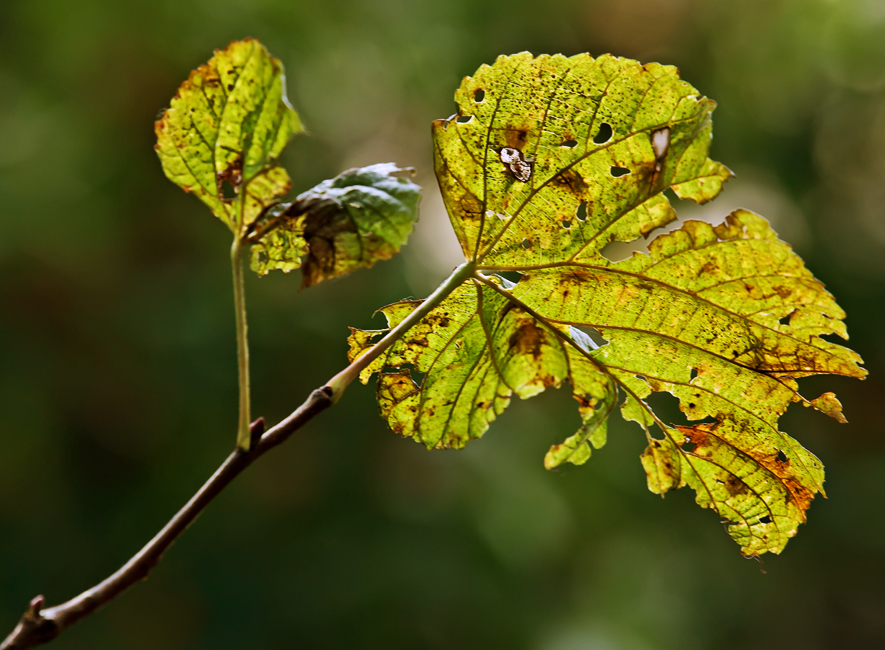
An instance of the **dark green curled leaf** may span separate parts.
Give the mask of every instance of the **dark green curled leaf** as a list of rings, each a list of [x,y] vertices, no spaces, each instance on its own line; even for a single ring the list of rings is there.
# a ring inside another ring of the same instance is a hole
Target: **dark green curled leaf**
[[[390,258],[405,244],[416,220],[421,188],[408,178],[415,174],[412,168],[402,169],[390,162],[346,171],[333,179],[327,180],[300,195],[291,203],[282,205],[270,211],[257,225],[249,240],[252,244],[251,268],[261,276],[276,268],[285,272],[301,267],[304,288],[359,268],[372,266],[376,261]]]
[[[241,235],[261,214],[289,191],[290,181],[287,172],[277,164],[277,159],[290,138],[303,130],[300,119],[286,98],[283,68],[281,62],[270,55],[261,43],[254,39],[233,42],[223,50],[217,50],[212,59],[192,72],[155,126],[157,140],[156,149],[167,177],[188,192],[194,193],[237,235]]]

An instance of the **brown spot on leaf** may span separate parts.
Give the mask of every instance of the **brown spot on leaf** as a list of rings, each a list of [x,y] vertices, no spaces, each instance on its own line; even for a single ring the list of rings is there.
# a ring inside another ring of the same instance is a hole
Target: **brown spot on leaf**
[[[336,255],[336,238],[345,233],[356,232],[356,226],[351,219],[341,217],[341,211],[334,201],[319,201],[313,205],[305,207],[294,204],[292,209],[307,209],[304,225],[303,237],[308,246],[308,253],[302,265],[303,280],[302,287],[306,288],[335,275]]]
[[[231,162],[225,170],[216,173],[217,195],[224,203],[231,203],[239,193],[240,188],[242,181],[242,159],[239,155],[235,160]],[[233,189],[234,197],[225,197],[224,184],[228,182]]]
[[[473,193],[462,189],[461,193],[457,195],[458,209],[459,214],[466,220],[470,220],[477,221],[481,219],[483,211],[483,204]]]
[[[746,493],[749,489],[742,479],[735,475],[730,475],[724,484],[729,493],[730,496],[734,496]]]
[[[781,285],[777,285],[779,286],[774,287],[774,291],[783,299],[789,298],[792,294],[792,290],[788,287]]]
[[[565,170],[555,177],[555,182],[558,186],[566,188],[579,199],[587,192],[588,186],[582,175],[575,170],[570,168]]]
[[[515,349],[520,354],[526,354],[531,355],[534,359],[539,359],[543,353],[543,346],[546,340],[545,333],[535,324],[533,320],[525,320],[519,326],[511,335],[508,342],[510,347]]]
[[[508,146],[521,151],[527,140],[528,135],[526,130],[520,129],[507,129],[505,132],[505,138]]]
[[[594,274],[586,270],[578,268],[570,270],[568,273],[564,274],[564,279],[580,284],[594,279]]]

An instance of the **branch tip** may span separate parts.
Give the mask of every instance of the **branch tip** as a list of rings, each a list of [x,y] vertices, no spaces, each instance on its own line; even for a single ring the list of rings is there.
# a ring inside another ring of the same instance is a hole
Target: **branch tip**
[[[254,449],[257,443],[265,431],[265,421],[262,415],[250,424],[250,448]]]
[[[30,601],[28,606],[27,615],[35,619],[39,617],[42,609],[45,604],[45,597],[41,594],[36,596]]]
[[[25,612],[14,629],[0,645],[0,650],[21,650],[45,643],[55,638],[61,631],[57,622],[51,618],[44,617],[41,613],[45,604],[45,598],[42,594],[31,599]]]

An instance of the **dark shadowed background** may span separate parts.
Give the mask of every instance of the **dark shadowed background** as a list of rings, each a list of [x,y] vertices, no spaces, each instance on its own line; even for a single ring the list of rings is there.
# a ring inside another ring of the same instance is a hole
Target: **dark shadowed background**
[[[275,422],[345,364],[347,326],[383,326],[374,309],[404,297],[426,295],[459,260],[432,172],[429,121],[455,112],[452,96],[462,77],[502,53],[608,53],[678,65],[684,78],[717,101],[712,155],[738,173],[719,199],[700,212],[680,205],[680,214],[718,220],[737,205],[761,212],[796,249],[847,310],[851,345],[865,357],[872,376],[865,382],[824,377],[801,382],[806,395],[834,389],[844,404],[849,426],[794,405],[781,424],[826,464],[828,498],[814,501],[808,522],[780,557],[744,560],[711,511],[698,508],[687,488],[661,499],[647,491],[639,458],[645,435],[615,415],[607,446],[582,467],[547,473],[541,463],[548,446],[572,433],[580,419],[565,389],[513,404],[485,436],[461,452],[430,452],[389,432],[377,412],[371,387],[352,386],[341,402],[247,472],[180,538],[151,578],[53,642],[58,649],[373,648],[599,650],[885,648],[885,450],[881,410],[885,396],[885,6],[880,0],[754,0],[728,3],[687,0],[408,1],[402,0],[3,0],[0,17],[0,636],[12,628],[30,598],[41,592],[55,605],[115,571],[188,498],[233,447],[236,421],[236,364],[228,231],[196,200],[165,179],[153,150],[153,122],[191,70],[233,39],[256,36],[287,66],[289,96],[311,133],[294,140],[284,157],[298,192],[350,166],[390,161],[417,167],[425,191],[421,221],[409,246],[395,259],[300,293],[298,275],[247,276],[255,412]]]

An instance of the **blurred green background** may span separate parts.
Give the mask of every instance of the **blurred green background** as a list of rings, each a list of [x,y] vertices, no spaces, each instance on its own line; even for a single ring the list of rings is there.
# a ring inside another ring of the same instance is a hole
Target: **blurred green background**
[[[389,161],[417,167],[425,193],[421,222],[412,241],[396,259],[300,293],[294,276],[247,277],[255,412],[276,422],[345,363],[347,326],[383,326],[374,309],[404,297],[426,295],[459,260],[431,171],[430,120],[454,113],[453,92],[463,77],[503,52],[605,52],[678,65],[684,78],[717,101],[713,155],[738,173],[719,199],[701,211],[680,205],[680,214],[718,219],[739,205],[766,215],[846,308],[852,347],[864,355],[872,376],[865,382],[823,377],[801,383],[807,396],[834,389],[844,403],[849,426],[799,407],[790,408],[781,426],[821,457],[828,469],[828,500],[815,500],[807,523],[781,556],[745,561],[712,512],[697,507],[688,488],[661,499],[648,492],[638,458],[645,436],[615,416],[608,445],[583,467],[545,472],[542,455],[579,425],[576,407],[564,389],[513,405],[484,438],[461,452],[430,452],[389,432],[377,414],[372,388],[354,385],[341,402],[243,475],[174,546],[149,579],[53,642],[56,648],[495,648],[545,650],[608,649],[885,648],[885,448],[881,415],[885,359],[885,4],[881,0],[599,1],[211,0],[3,0],[0,17],[0,634],[11,630],[30,598],[41,592],[55,605],[110,574],[146,541],[210,474],[233,446],[237,406],[234,326],[226,228],[164,177],[153,150],[153,122],[189,72],[232,39],[259,37],[287,66],[289,97],[312,133],[295,139],[284,158],[298,192],[350,166]]]

